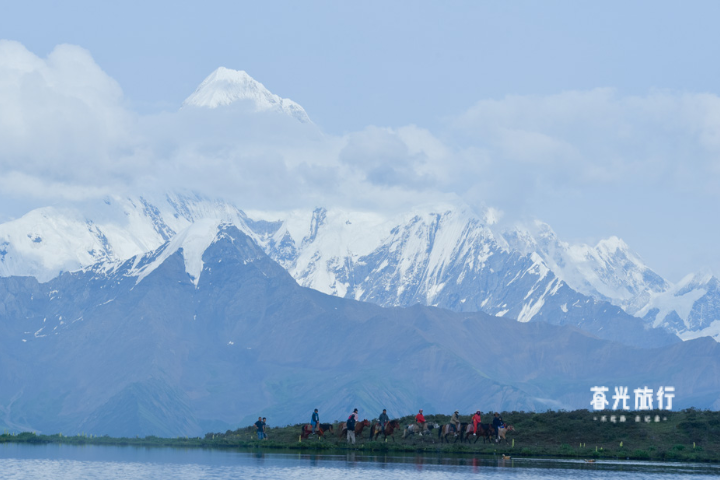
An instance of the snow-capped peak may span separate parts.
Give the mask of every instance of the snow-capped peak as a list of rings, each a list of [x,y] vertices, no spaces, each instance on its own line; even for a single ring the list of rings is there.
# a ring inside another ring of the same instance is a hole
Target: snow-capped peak
[[[312,123],[303,108],[292,100],[283,98],[271,92],[261,83],[257,81],[244,71],[219,67],[206,78],[188,98],[184,101],[183,106],[214,108],[229,105],[237,101],[248,100],[253,102],[255,111],[279,111],[291,116],[303,123]]]
[[[619,250],[625,253],[629,253],[629,248],[627,244],[621,239],[616,236],[612,236],[608,238],[600,240],[597,244],[595,248],[596,251],[604,253],[607,255],[613,255]]]

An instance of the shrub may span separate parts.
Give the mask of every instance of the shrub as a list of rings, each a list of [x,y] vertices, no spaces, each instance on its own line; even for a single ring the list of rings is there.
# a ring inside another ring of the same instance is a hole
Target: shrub
[[[633,457],[637,459],[649,459],[650,457],[649,453],[647,451],[643,450],[635,450],[632,454]]]

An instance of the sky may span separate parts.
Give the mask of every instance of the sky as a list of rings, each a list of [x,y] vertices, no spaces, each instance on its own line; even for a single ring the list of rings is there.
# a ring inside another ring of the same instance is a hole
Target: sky
[[[190,188],[227,197],[249,210],[345,206],[379,211],[402,209],[417,203],[456,197],[474,206],[491,206],[503,212],[503,222],[545,220],[565,241],[594,243],[613,234],[624,239],[653,269],[673,282],[704,267],[720,274],[720,96],[719,2],[519,2],[162,2],[5,2],[0,22],[0,130],[0,221],[7,221],[41,205],[98,197],[127,189]],[[242,112],[190,112],[179,107],[205,77],[219,66],[244,70],[274,93],[302,104],[317,128],[307,129],[278,118],[252,116]]]

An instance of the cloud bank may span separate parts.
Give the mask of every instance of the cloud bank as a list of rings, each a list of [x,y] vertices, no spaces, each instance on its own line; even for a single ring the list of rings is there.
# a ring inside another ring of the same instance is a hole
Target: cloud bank
[[[560,197],[591,204],[594,195],[612,191],[625,200],[690,196],[697,201],[718,205],[720,170],[720,98],[716,94],[656,91],[640,96],[628,96],[611,89],[566,92],[544,96],[512,96],[482,100],[447,121],[436,133],[415,125],[388,127],[369,125],[363,130],[336,136],[277,112],[253,113],[243,102],[215,109],[186,107],[156,115],[140,115],[127,108],[120,86],[100,68],[86,50],[72,45],[59,45],[45,58],[40,58],[15,41],[0,41],[0,197],[81,200],[122,192],[164,188],[182,188],[231,199],[244,209],[275,210],[323,205],[386,211],[457,197],[472,205],[493,205],[514,215],[538,213],[532,209],[550,198]]]

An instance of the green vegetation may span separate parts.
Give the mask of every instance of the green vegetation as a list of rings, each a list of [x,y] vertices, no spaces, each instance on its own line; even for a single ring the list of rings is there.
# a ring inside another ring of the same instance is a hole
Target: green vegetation
[[[61,434],[42,435],[26,432],[18,434],[6,433],[0,436],[0,442],[112,445],[266,449],[341,450],[353,448],[366,452],[417,452],[438,453],[505,454],[517,457],[559,457],[589,459],[626,459],[707,462],[720,462],[720,412],[690,409],[678,412],[651,411],[641,413],[641,422],[635,422],[636,413],[625,413],[625,423],[619,421],[620,414],[615,412],[564,411],[539,413],[529,412],[503,412],[502,416],[507,424],[513,425],[516,431],[508,434],[509,444],[483,443],[482,438],[476,443],[452,443],[454,438],[449,436],[450,444],[439,443],[437,431],[423,437],[415,436],[402,440],[402,431],[395,433],[396,441],[369,441],[369,430],[365,429],[354,447],[349,447],[343,438],[328,433],[324,439],[310,438],[299,441],[301,425],[269,428],[267,440],[258,441],[253,426],[222,433],[207,433],[204,438],[196,437],[163,438],[152,436],[141,438],[114,438],[106,436],[77,435],[68,437]],[[447,423],[450,417],[441,415],[427,415],[428,423]],[[412,416],[401,418],[402,425],[411,424]],[[492,416],[485,414],[482,419],[488,423]],[[616,416],[616,424],[610,421],[611,414]],[[646,415],[650,416],[651,422],[644,421]],[[470,417],[463,417],[462,422],[469,421]],[[606,422],[600,421],[605,414]],[[655,423],[656,415],[661,419]]]

